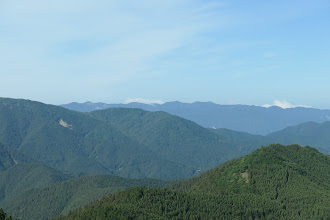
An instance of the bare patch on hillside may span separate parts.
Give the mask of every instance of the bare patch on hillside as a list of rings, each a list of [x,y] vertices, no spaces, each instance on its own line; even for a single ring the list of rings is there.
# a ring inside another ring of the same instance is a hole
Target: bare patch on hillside
[[[242,174],[241,172],[241,175],[245,180],[246,183],[248,183],[248,173],[247,172],[243,172]]]
[[[72,125],[69,124],[62,119],[60,119],[59,124],[64,127],[69,129],[72,130]]]

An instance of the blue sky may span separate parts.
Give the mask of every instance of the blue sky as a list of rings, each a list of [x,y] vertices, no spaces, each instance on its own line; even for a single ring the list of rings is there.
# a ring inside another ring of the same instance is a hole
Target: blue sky
[[[0,96],[5,97],[30,99],[53,104],[61,104],[74,101],[83,102],[87,101],[113,103],[134,101],[161,102],[178,100],[183,102],[210,101],[221,104],[244,104],[259,105],[281,103],[286,106],[310,106],[320,108],[330,108],[330,0],[270,1],[243,0],[239,1],[174,0],[162,1],[141,0],[137,1],[85,0],[62,0],[52,1],[30,0],[0,0]]]

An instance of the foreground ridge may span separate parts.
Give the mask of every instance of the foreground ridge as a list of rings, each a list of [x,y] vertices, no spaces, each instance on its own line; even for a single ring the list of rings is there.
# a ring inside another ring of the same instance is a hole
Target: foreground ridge
[[[330,219],[330,158],[309,147],[303,147],[296,145],[285,146],[279,145],[271,145],[267,147],[263,147],[242,158],[230,161],[212,170],[206,172],[201,175],[171,186],[160,189],[140,187],[120,192],[93,203],[85,207],[72,212],[66,217],[61,216],[56,219]]]

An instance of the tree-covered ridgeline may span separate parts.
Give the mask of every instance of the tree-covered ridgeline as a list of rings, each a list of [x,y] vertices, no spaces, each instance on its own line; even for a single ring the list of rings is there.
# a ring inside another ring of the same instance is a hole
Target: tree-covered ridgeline
[[[199,176],[162,189],[148,188],[136,188],[114,194],[80,209],[70,212],[68,216],[61,216],[56,219],[324,219],[330,219],[330,159],[328,155],[324,155],[309,147],[272,145],[257,150],[251,154],[236,160],[230,161]]]

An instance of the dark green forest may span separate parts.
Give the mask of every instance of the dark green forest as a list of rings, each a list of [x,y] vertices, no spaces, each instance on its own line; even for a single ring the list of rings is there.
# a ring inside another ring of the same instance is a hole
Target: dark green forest
[[[77,178],[51,185],[41,189],[36,189],[27,191],[14,199],[7,202],[3,203],[3,207],[7,212],[16,217],[24,219],[49,219],[61,214],[67,214],[69,211],[86,205],[92,201],[102,198],[104,196],[120,191],[134,187],[140,186],[151,187],[163,187],[176,181],[167,181],[148,179],[130,179],[108,175],[99,175],[95,176],[88,176]]]
[[[18,218],[29,219],[46,219],[54,217],[58,215],[67,213],[69,210],[83,206],[94,200],[101,198],[106,195],[122,190],[138,186],[146,186],[161,187],[176,182],[150,179],[131,179],[119,177],[111,175],[95,175],[76,178],[63,174],[56,170],[42,163],[34,161],[21,153],[13,149],[9,149],[0,144],[0,206],[8,213]]]
[[[309,147],[301,147],[297,145],[286,146],[278,145],[272,145],[257,150],[249,155],[226,163],[197,177],[160,189],[152,188],[136,188],[114,194],[92,203],[83,208],[70,212],[68,216],[61,216],[56,219],[330,219],[330,158]]]

